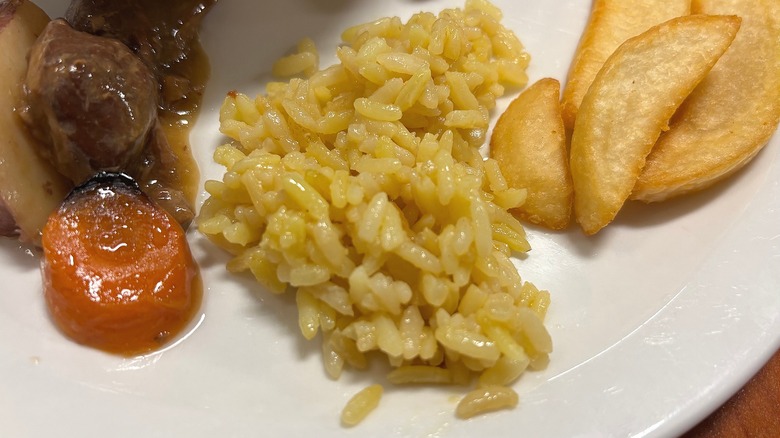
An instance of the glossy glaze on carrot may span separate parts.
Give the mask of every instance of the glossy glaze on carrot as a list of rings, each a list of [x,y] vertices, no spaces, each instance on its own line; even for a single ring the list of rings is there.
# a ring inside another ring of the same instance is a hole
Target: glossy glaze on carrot
[[[135,182],[126,175],[103,173],[74,190],[58,210],[51,215],[43,231],[43,270],[45,298],[52,318],[63,333],[79,343],[110,352],[125,355],[141,354],[158,348],[170,340],[186,326],[199,305],[200,295],[197,266],[193,260],[183,229],[171,216],[142,193]]]

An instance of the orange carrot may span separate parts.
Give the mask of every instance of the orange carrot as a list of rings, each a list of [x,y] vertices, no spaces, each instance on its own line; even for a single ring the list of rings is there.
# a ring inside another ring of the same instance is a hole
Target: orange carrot
[[[42,266],[45,298],[52,318],[63,333],[77,342],[106,351],[126,355],[140,354],[158,348],[180,331],[193,316],[199,301],[199,291],[196,287],[197,271],[183,229],[170,215],[142,193],[135,182],[124,174],[101,173],[73,191],[49,218],[43,231],[42,243],[44,254]]]

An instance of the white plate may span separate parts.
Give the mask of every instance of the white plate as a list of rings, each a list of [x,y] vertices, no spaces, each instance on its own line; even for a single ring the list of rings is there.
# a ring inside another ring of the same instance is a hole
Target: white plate
[[[227,258],[197,234],[191,232],[192,247],[202,267],[206,291],[202,309],[189,335],[173,346],[144,358],[122,359],[81,347],[63,338],[50,324],[42,301],[37,257],[10,239],[0,240],[0,436],[125,436],[129,437],[296,436],[314,432],[319,436],[522,436],[543,437],[604,436],[666,436],[681,433],[712,411],[748,380],[780,345],[780,162],[780,139],[775,138],[750,166],[727,182],[697,195],[659,205],[629,205],[614,223],[596,237],[588,239],[575,229],[559,234],[530,228],[532,255],[520,264],[521,275],[552,292],[553,302],[547,321],[556,346],[547,370],[526,374],[516,386],[521,398],[519,408],[465,421],[454,419],[453,412],[459,389],[389,389],[379,409],[357,428],[342,430],[337,417],[348,397],[376,377],[370,373],[347,372],[339,381],[328,380],[321,367],[318,346],[304,342],[297,332],[292,296],[276,297],[258,290],[255,284],[228,276],[223,269]],[[205,97],[205,109],[192,135],[204,178],[219,178],[222,170],[210,162],[211,151],[218,144],[217,111],[224,94],[232,89],[253,93],[267,75],[272,61],[290,49],[301,37],[312,36],[323,53],[332,53],[345,26],[387,15],[407,16],[418,10],[438,10],[445,6],[462,6],[462,2],[397,0],[380,2],[293,0],[278,1],[222,0],[206,20],[201,36],[213,62],[213,77]],[[532,54],[531,81],[548,75],[562,80],[587,16],[589,1],[502,0],[506,24],[516,32]],[[60,15],[64,7],[59,0],[40,2],[53,16]]]

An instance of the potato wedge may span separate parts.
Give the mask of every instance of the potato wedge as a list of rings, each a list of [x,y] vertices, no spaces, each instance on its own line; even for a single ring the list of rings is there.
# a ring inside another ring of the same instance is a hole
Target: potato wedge
[[[563,118],[566,128],[572,130],[577,111],[588,88],[606,60],[620,44],[654,26],[673,18],[690,14],[691,0],[594,0],[589,20],[583,33],[571,64],[563,94]]]
[[[711,14],[733,14],[742,17],[742,26],[731,46],[708,75],[686,100],[672,119],[669,131],[663,133],[647,158],[647,162],[633,190],[632,198],[648,202],[657,201],[704,188],[735,172],[751,160],[768,141],[780,122],[780,3],[776,0],[698,0],[693,3],[696,12]]]
[[[71,187],[69,182],[56,171],[51,164],[36,152],[44,147],[30,133],[19,117],[15,109],[21,103],[22,83],[27,70],[27,57],[34,42],[50,19],[45,12],[30,1],[12,1],[0,3],[0,51],[4,60],[0,64],[0,209],[14,221],[4,227],[11,227],[11,233],[2,232],[8,234],[18,233],[21,240],[40,245],[41,233],[49,214],[56,209]]]
[[[560,84],[556,79],[544,78],[533,84],[511,102],[507,109],[499,118],[494,128],[490,143],[490,154],[497,162],[510,187],[527,189],[528,193],[525,203],[511,212],[519,218],[557,231],[567,227],[571,216],[573,189],[569,169],[565,132],[561,116],[560,97]]]
[[[574,205],[575,217],[587,234],[594,234],[613,219],[630,194],[644,165],[646,157],[677,108],[709,71],[730,45],[740,27],[740,19],[735,16],[690,15],[670,20],[626,41],[607,60],[583,99],[573,131],[570,155],[570,164],[575,192]]]

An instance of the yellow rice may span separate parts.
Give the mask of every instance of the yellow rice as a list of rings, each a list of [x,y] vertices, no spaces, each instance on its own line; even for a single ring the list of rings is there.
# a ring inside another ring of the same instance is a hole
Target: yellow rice
[[[393,368],[387,380],[393,383],[470,384],[475,377],[478,389],[460,404],[459,417],[518,404],[516,394],[507,387],[528,368],[544,367],[553,346],[543,322],[550,295],[521,279],[510,257],[529,249],[523,228],[507,210],[523,203],[525,191],[509,188],[495,162],[480,155],[496,99],[509,87],[524,87],[529,57],[517,37],[500,23],[501,11],[484,0],[467,0],[464,8],[416,14],[405,23],[395,16],[348,28],[337,51],[339,63],[319,71],[319,55],[309,39],[301,44],[297,53],[277,62],[276,72],[305,76],[268,84],[264,93],[254,98],[231,91],[220,110],[221,131],[232,140],[216,150],[213,158],[227,169],[222,180],[205,183],[210,196],[202,208],[198,222],[199,230],[235,255],[227,268],[232,272],[250,271],[268,291],[295,293],[301,332],[309,340],[320,334],[325,371],[336,379],[345,367],[366,368],[370,352],[381,352]]]

